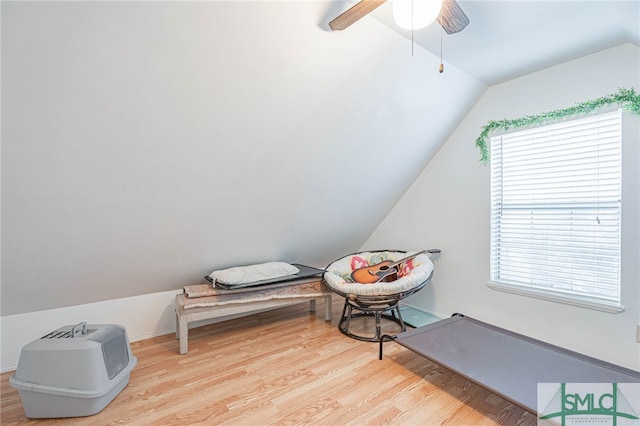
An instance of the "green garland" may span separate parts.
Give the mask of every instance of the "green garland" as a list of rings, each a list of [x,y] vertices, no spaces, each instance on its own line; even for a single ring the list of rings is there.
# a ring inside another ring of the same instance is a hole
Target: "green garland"
[[[505,119],[497,121],[490,121],[482,129],[482,131],[474,144],[479,148],[481,155],[481,162],[487,163],[489,159],[488,136],[491,131],[498,129],[506,130],[514,128],[519,128],[527,126],[546,124],[564,119],[589,113],[602,107],[616,104],[639,116],[640,114],[640,95],[636,94],[634,89],[619,88],[617,93],[581,103],[569,108],[552,111],[532,116],[526,116],[521,118],[509,120]]]

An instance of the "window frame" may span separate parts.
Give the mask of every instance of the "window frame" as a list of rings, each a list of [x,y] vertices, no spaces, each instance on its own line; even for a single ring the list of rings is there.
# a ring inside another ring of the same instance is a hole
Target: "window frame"
[[[506,275],[503,270],[502,275],[496,275],[497,250],[503,250],[496,248],[496,228],[495,205],[496,201],[494,192],[496,175],[494,159],[498,157],[502,161],[501,155],[492,155],[491,166],[490,227],[490,276],[488,284],[491,289],[557,302],[613,313],[623,312],[625,308],[622,304],[622,206],[622,172],[623,118],[622,109],[615,109],[574,118],[561,123],[556,123],[540,126],[536,128],[523,130],[519,129],[491,137],[491,151],[494,152],[496,138],[511,137],[533,131],[538,132],[545,129],[551,129],[555,126],[570,125],[575,122],[596,117],[615,115],[618,122],[618,135],[617,146],[619,154],[617,165],[617,182],[618,198],[617,213],[619,222],[618,226],[617,241],[618,248],[617,257],[617,300],[608,300],[577,293],[562,289],[553,289],[551,285],[547,287],[531,284],[498,279]],[[554,207],[544,209],[531,207],[531,211],[548,211]],[[500,212],[500,220],[503,220],[502,212]]]

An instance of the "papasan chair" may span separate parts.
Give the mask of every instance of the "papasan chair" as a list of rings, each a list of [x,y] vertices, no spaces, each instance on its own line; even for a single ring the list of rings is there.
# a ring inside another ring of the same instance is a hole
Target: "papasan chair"
[[[407,329],[398,307],[399,301],[420,290],[431,280],[434,267],[428,253],[439,253],[438,248],[419,252],[410,252],[395,250],[383,250],[354,253],[335,260],[326,267],[323,276],[324,283],[335,293],[345,298],[345,302],[338,328],[344,334],[352,338],[364,341],[378,342],[382,334],[382,318],[387,319],[399,324],[403,332]],[[369,316],[375,317],[375,336],[356,334],[349,330],[351,319]]]

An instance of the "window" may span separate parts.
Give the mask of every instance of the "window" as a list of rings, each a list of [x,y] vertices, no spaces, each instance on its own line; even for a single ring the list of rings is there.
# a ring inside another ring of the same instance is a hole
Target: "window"
[[[621,193],[621,110],[493,137],[491,141],[491,234],[490,287],[613,312],[622,311],[620,289]]]

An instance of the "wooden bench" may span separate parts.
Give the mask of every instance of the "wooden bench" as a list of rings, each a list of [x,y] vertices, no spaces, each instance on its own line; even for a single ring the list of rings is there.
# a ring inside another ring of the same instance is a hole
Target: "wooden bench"
[[[183,294],[176,295],[175,302],[176,324],[176,338],[179,339],[180,354],[186,354],[188,350],[188,332],[189,324],[196,321],[209,320],[213,323],[224,321],[281,307],[309,301],[311,312],[315,312],[317,299],[324,299],[326,321],[332,320],[331,298],[332,292],[322,284],[320,278],[292,284],[275,290],[271,289],[264,289],[234,293],[232,292],[213,297],[190,299]],[[202,300],[203,303],[193,303]]]

